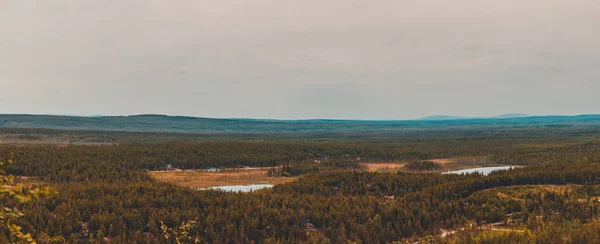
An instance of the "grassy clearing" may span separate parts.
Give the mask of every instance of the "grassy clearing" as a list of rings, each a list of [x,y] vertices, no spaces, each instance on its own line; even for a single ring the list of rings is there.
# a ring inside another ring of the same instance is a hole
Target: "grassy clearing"
[[[258,184],[274,184],[272,185],[287,183],[295,180],[295,177],[271,177],[267,176],[268,169],[253,169],[249,170],[226,170],[219,172],[193,171],[182,171],[178,172],[168,171],[160,171],[148,172],[155,179],[162,182],[173,183],[182,186],[193,188],[203,188],[217,186],[245,185]]]
[[[404,166],[410,162],[384,162],[366,163],[362,163],[366,170],[370,172],[396,172],[400,171],[405,172],[422,172],[426,173],[433,172],[442,172],[458,170],[471,168],[482,167],[477,165],[459,165],[456,158],[445,158],[441,159],[436,159],[426,160],[443,165],[439,170],[425,171],[415,171],[407,170]]]
[[[393,172],[402,170],[402,168],[408,163],[404,162],[399,162],[395,163],[389,162],[391,163],[364,163],[361,165],[365,166],[366,170],[370,172]]]

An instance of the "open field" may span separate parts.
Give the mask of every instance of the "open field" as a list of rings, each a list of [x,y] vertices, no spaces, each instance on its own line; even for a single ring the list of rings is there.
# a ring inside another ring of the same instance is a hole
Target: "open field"
[[[457,159],[451,158],[443,158],[441,159],[434,159],[428,160],[426,161],[431,161],[439,164],[446,165],[444,164],[456,163]]]
[[[181,186],[189,187],[194,189],[199,188],[203,188],[217,186],[246,185],[255,184],[271,184],[276,185],[290,182],[296,179],[292,177],[271,177],[267,176],[267,169],[252,169],[248,170],[229,170],[218,172],[194,171],[181,171],[177,172],[173,171],[152,171],[148,173],[155,179],[162,182],[174,183]]]
[[[362,163],[364,164],[361,164],[365,166],[367,171],[372,172],[384,172],[397,171],[402,170],[402,169],[406,163],[404,162],[399,162],[395,163],[389,162],[391,163]]]
[[[400,162],[384,162],[366,163],[362,163],[363,166],[365,166],[366,170],[370,172],[395,172],[400,171],[411,172],[415,172],[410,170],[405,169],[404,166],[410,162],[406,161],[402,161]],[[425,172],[443,172],[457,170],[472,168],[480,167],[480,165],[458,165],[457,162],[458,159],[454,158],[444,158],[440,159],[432,159],[426,161],[431,161],[442,165],[441,169],[433,171],[422,171]]]

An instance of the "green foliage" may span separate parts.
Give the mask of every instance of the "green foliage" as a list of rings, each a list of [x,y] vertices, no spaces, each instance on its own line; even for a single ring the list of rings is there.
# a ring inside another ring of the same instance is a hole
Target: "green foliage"
[[[579,127],[564,129],[528,129],[447,131],[429,130],[384,136],[363,138],[352,135],[325,135],[320,139],[279,138],[256,136],[202,138],[188,135],[81,132],[86,136],[97,138],[113,138],[120,143],[112,145],[58,145],[52,144],[0,145],[0,154],[13,152],[18,163],[10,166],[7,173],[33,177],[59,188],[61,195],[19,207],[25,215],[13,221],[22,227],[22,232],[45,233],[53,238],[62,237],[70,243],[98,241],[105,236],[117,243],[172,243],[198,240],[203,243],[307,243],[313,241],[337,243],[384,243],[417,241],[427,236],[437,242],[441,229],[457,230],[470,225],[483,226],[487,223],[515,220],[514,227],[531,231],[513,236],[485,234],[475,229],[457,233],[458,243],[503,241],[528,240],[545,243],[553,238],[565,238],[574,244],[596,236],[591,233],[600,214],[600,206],[595,200],[600,179],[599,130]],[[245,194],[194,190],[154,181],[144,171],[164,168],[167,163],[179,168],[256,166],[273,167],[273,175],[301,175],[296,181],[265,190]],[[451,175],[411,173],[371,173],[359,171],[360,162],[422,160],[448,157],[469,157],[487,159],[491,162],[531,165],[519,169],[483,175]],[[527,187],[548,184],[558,185],[575,184],[583,186],[567,193],[528,191]],[[56,131],[51,132],[41,131],[41,137],[66,136]],[[0,243],[12,237],[0,231]],[[30,130],[16,128],[12,137]],[[11,207],[18,203],[17,199],[2,202]],[[308,230],[303,224],[309,220],[316,228]],[[153,137],[169,139],[148,142]],[[82,223],[86,223],[90,233],[83,230]],[[68,138],[77,137],[77,133],[69,132]],[[40,233],[35,239],[47,238]]]
[[[42,234],[38,235],[37,240],[40,244],[63,244],[67,242],[63,236],[59,236],[51,237],[47,234],[45,233],[40,233]]]
[[[327,171],[354,170],[358,170],[364,168],[358,160],[353,160],[345,158],[339,159],[327,159],[315,160],[307,162],[301,163],[297,163],[290,165],[285,165],[278,168],[271,168],[268,172],[268,176],[281,176],[285,177],[298,176],[310,173],[315,173]]]
[[[408,170],[417,171],[431,171],[438,170],[442,168],[441,164],[430,161],[412,161],[405,165],[404,168]]]
[[[16,224],[14,224],[15,220],[23,216],[23,214],[19,208],[21,206],[34,200],[44,195],[48,195],[54,192],[51,188],[47,187],[43,188],[37,188],[28,190],[14,184],[15,177],[11,175],[7,175],[4,169],[14,163],[13,162],[12,157],[10,157],[0,161],[0,199],[2,203],[0,213],[0,224],[9,231],[15,242],[20,242],[35,243],[33,237],[29,234],[24,233],[22,227]]]
[[[192,237],[192,232],[197,228],[198,224],[197,219],[192,221],[184,222],[179,226],[175,228],[168,228],[161,220],[161,230],[165,239],[169,240],[171,239],[177,244],[184,244],[201,243],[201,240],[197,237]]]

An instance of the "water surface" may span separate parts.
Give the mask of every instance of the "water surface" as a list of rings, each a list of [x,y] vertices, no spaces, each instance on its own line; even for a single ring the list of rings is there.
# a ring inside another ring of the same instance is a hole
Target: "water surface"
[[[487,175],[494,171],[505,170],[522,167],[520,166],[497,166],[495,167],[482,167],[466,169],[458,170],[454,171],[450,171],[442,173],[443,174],[464,174],[473,173],[477,172],[483,175]]]
[[[225,186],[219,186],[204,188],[200,188],[197,190],[220,190],[230,192],[248,192],[256,190],[264,189],[273,187],[275,185],[269,184],[254,184],[252,185],[245,185]]]

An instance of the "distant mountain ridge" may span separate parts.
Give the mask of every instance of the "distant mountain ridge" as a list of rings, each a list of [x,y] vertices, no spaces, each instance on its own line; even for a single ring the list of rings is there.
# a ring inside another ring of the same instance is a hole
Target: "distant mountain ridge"
[[[468,117],[453,116],[447,115],[433,115],[431,116],[424,117],[422,118],[417,119],[419,120],[454,120],[471,119]]]
[[[481,119],[497,119],[514,118],[531,117],[535,117],[535,116],[524,114],[508,113],[510,114],[503,114],[495,116],[487,117],[464,117],[460,116],[440,115],[435,115],[424,117],[417,120],[450,120]]]
[[[171,116],[151,114],[126,116],[81,117],[76,116],[35,115],[17,114],[0,115],[0,128],[35,128],[81,130],[148,132],[208,133],[218,132],[233,133],[255,133],[288,132],[292,133],[301,132],[341,132],[366,131],[408,130],[486,127],[559,126],[586,125],[600,126],[600,115],[556,116],[543,116],[521,117],[525,115],[503,115],[486,118],[468,118],[449,116],[431,117],[415,120],[338,120],[324,119],[302,120],[236,119],[222,119],[181,116]]]
[[[523,114],[513,113],[509,113],[507,114],[503,114],[491,117],[492,118],[511,118],[528,117],[534,117],[533,115]]]

